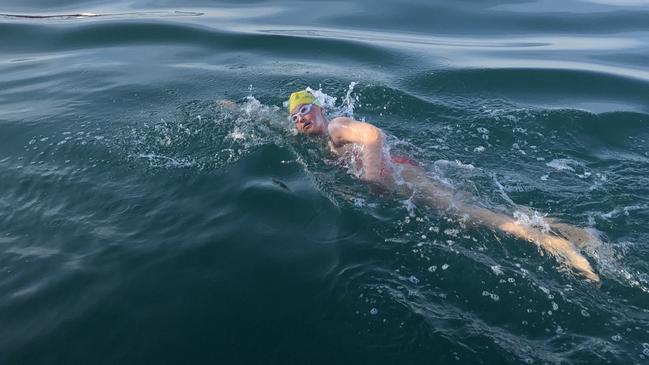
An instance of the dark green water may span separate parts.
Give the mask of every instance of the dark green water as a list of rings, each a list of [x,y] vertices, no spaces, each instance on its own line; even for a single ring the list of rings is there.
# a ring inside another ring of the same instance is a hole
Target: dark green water
[[[0,90],[0,364],[645,364],[649,362],[649,25],[649,4],[645,1],[405,1],[328,2],[160,0],[112,3],[78,0],[64,2],[4,0],[0,13]],[[296,135],[282,105],[290,92],[308,86],[336,98],[334,110],[374,123],[388,133],[392,152],[414,157],[432,175],[476,196],[483,205],[512,212],[524,204],[541,214],[600,232],[605,245],[583,252],[602,278],[601,287],[588,283],[531,244],[485,228],[473,227],[397,196],[379,194],[338,163],[319,142]],[[236,109],[223,108],[217,100],[236,100]],[[100,16],[65,16],[85,12]]]

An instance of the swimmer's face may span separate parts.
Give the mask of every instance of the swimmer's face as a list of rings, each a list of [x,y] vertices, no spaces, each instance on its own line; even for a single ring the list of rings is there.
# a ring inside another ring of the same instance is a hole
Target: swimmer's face
[[[296,127],[300,133],[310,135],[318,135],[325,134],[327,130],[326,120],[324,116],[324,110],[320,106],[313,104],[302,104],[295,107],[292,111],[290,116],[292,121],[295,123]]]

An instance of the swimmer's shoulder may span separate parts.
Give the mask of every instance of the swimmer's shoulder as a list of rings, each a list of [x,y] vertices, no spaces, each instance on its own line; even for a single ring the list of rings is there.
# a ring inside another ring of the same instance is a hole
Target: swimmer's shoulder
[[[342,116],[343,117],[337,117],[330,120],[328,127],[330,132],[337,130],[341,130],[352,128],[366,128],[372,124],[364,122],[355,120],[351,118]]]
[[[327,127],[329,134],[333,140],[334,144],[338,145],[343,142],[346,138],[343,137],[350,131],[347,131],[348,127],[354,122],[351,118],[345,117],[336,117],[330,121]]]
[[[346,117],[340,116],[342,117],[337,117],[332,119],[328,125],[334,128],[342,126],[348,126],[356,121],[348,117]]]
[[[365,143],[375,141],[383,137],[380,129],[369,123],[355,120],[347,117],[338,117],[331,120],[328,126],[328,130],[329,134],[334,141],[334,143],[346,142],[359,143]]]

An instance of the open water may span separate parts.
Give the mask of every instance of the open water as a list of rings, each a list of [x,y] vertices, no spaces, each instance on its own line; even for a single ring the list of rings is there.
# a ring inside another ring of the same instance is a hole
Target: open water
[[[87,0],[3,0],[0,18],[0,364],[648,364],[649,360],[649,4],[646,0],[434,1],[210,1],[146,0],[106,2]],[[482,227],[466,227],[461,219],[428,209],[404,197],[380,193],[357,178],[352,167],[342,167],[320,141],[297,136],[283,105],[290,92],[309,86],[333,104],[330,112],[372,122],[387,133],[391,150],[416,159],[432,176],[471,194],[484,206],[511,212],[530,206],[533,221],[554,219],[600,232],[604,245],[583,252],[603,280],[600,286],[586,281],[532,244]]]

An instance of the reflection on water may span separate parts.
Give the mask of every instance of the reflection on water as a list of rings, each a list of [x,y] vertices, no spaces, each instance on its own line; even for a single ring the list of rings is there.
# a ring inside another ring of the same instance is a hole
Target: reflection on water
[[[0,14],[0,16],[9,19],[58,20],[69,20],[91,18],[95,18],[99,17],[116,19],[121,18],[145,18],[170,17],[193,16],[200,16],[204,14],[197,12],[173,11],[169,12],[157,11],[150,12],[141,12],[119,13],[106,13],[102,14],[90,13],[68,14],[48,15],[18,14]]]

